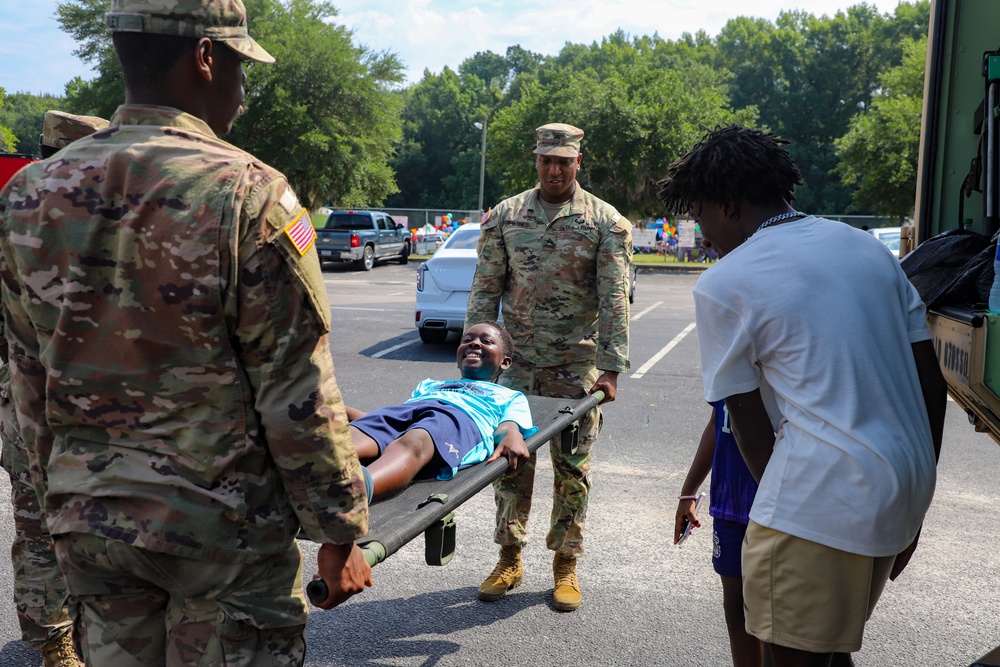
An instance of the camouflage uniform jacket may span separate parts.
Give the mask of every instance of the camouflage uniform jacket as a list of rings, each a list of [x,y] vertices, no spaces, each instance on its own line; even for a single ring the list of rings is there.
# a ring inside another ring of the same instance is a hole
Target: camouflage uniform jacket
[[[515,356],[536,367],[575,365],[621,372],[628,370],[629,270],[632,254],[631,224],[612,207],[578,186],[571,200],[565,203],[554,221],[549,222],[539,202],[539,187],[507,199],[492,209],[482,225],[478,249],[479,260],[468,305],[466,323],[495,318],[502,301],[503,322],[515,341]]]
[[[308,218],[282,174],[218,138],[203,121],[172,108],[136,105],[119,107],[109,128],[72,144],[53,157],[21,170],[0,194],[0,271],[17,411],[31,462],[33,480],[49,516],[51,533],[85,532],[155,551],[204,560],[243,562],[285,549],[301,527],[314,542],[349,543],[368,528],[364,484],[328,348],[329,306],[315,248],[297,246],[288,230],[312,233]]]

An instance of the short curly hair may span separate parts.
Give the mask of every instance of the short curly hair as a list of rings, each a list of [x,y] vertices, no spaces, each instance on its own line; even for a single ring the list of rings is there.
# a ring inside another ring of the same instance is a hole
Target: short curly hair
[[[728,126],[718,126],[707,134],[685,155],[669,166],[665,177],[656,184],[658,198],[668,212],[683,214],[689,212],[694,202],[700,200],[733,205],[738,217],[740,201],[746,201],[757,207],[783,200],[790,203],[794,200],[794,188],[802,183],[802,175],[784,146],[788,142],[771,133],[734,124]]]
[[[477,325],[485,325],[493,327],[499,332],[502,345],[502,352],[504,356],[513,357],[514,349],[514,345],[513,340],[508,331],[499,322],[492,320],[481,320],[470,325],[466,330]]]

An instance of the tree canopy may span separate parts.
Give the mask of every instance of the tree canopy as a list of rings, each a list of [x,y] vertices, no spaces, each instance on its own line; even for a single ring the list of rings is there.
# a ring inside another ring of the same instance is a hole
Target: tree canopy
[[[901,218],[912,215],[915,202],[920,123],[927,43],[925,36],[918,40],[908,39],[904,41],[902,63],[879,76],[880,87],[868,109],[852,118],[847,133],[835,141],[839,163],[838,170],[845,184],[853,187],[852,204],[857,210],[870,210],[880,214]]]
[[[5,90],[0,87],[0,151],[9,152],[16,152],[17,137],[14,133],[8,126],[7,113],[5,107],[9,106]]]
[[[352,32],[327,20],[337,14],[332,4],[321,0],[246,0],[247,12],[252,18],[252,35],[277,59],[274,65],[247,64],[247,95],[244,113],[226,139],[285,173],[303,204],[311,208],[324,204],[352,205],[380,203],[397,188],[388,160],[400,138],[401,97],[392,88],[402,82],[402,66],[395,54],[373,52],[352,42]],[[97,66],[98,76],[90,81],[73,80],[67,87],[67,105],[70,111],[109,117],[125,97],[120,71],[103,19],[107,0],[69,0],[60,4],[57,12],[61,26],[78,41],[77,56]]]
[[[615,32],[592,44],[567,43],[556,55],[540,55],[513,44],[503,54],[480,52],[437,74],[426,71],[419,82],[403,87],[401,62],[394,53],[372,51],[356,44],[350,31],[331,22],[337,11],[327,0],[246,0],[253,35],[278,59],[276,65],[249,65],[246,110],[227,139],[285,172],[306,205],[330,204],[472,209],[478,201],[482,132],[475,124],[486,124],[486,169],[483,193],[486,207],[533,184],[533,128],[548,122],[569,122],[584,129],[582,183],[632,217],[659,215],[651,184],[710,127],[735,121],[772,130],[787,140],[804,178],[795,206],[813,213],[905,214],[912,202],[921,84],[916,68],[922,61],[929,16],[929,0],[901,1],[892,13],[882,13],[863,1],[831,16],[816,16],[804,10],[782,12],[775,21],[742,16],[731,19],[714,38],[703,31],[673,40]],[[14,94],[0,110],[0,126],[13,130],[19,150],[36,142],[42,107],[109,117],[124,98],[121,76],[103,21],[107,0],[63,0],[57,10],[60,24],[79,44],[75,54],[99,72],[93,80],[68,82],[65,97],[35,102]]]

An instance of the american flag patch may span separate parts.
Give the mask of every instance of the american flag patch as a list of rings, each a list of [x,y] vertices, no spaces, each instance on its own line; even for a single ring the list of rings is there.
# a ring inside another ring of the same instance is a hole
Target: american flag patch
[[[304,207],[298,217],[284,229],[284,232],[301,256],[307,252],[314,242],[317,236],[306,210]]]

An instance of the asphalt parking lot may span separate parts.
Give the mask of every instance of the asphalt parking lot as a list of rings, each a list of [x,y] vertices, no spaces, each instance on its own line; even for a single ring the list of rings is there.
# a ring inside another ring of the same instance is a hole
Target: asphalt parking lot
[[[457,555],[448,566],[437,568],[423,565],[423,543],[419,539],[374,568],[375,587],[333,611],[316,611],[310,617],[308,666],[527,665],[650,665],[718,667],[729,663],[729,649],[721,609],[721,587],[711,567],[711,535],[708,521],[681,549],[670,544],[676,497],[711,409],[703,402],[691,290],[698,274],[640,272],[633,313],[630,373],[619,380],[619,400],[606,407],[604,428],[595,453],[594,483],[584,556],[579,567],[584,604],[574,613],[559,613],[550,605],[551,555],[543,546],[550,508],[551,469],[542,450],[522,586],[497,603],[477,602],[474,590],[495,563],[496,547],[492,544],[493,502],[489,489],[480,493],[459,510]],[[937,492],[924,528],[921,545],[907,571],[888,587],[868,627],[864,648],[854,657],[858,665],[966,666],[999,643],[996,546],[1000,538],[1000,495],[994,483],[1000,469],[1000,448],[971,429],[961,411],[950,403]],[[334,319],[331,339],[338,381],[348,404],[365,410],[404,400],[420,379],[454,377],[455,338],[435,347],[421,343],[412,324],[416,262],[404,266],[384,265],[367,274],[336,266],[325,274]],[[12,602],[0,607],[0,665],[41,665],[20,641]],[[0,529],[8,545],[12,537],[11,507],[0,503]],[[1,584],[9,593],[12,579],[9,559],[0,559]],[[315,545],[303,543],[307,579],[314,569]]]

